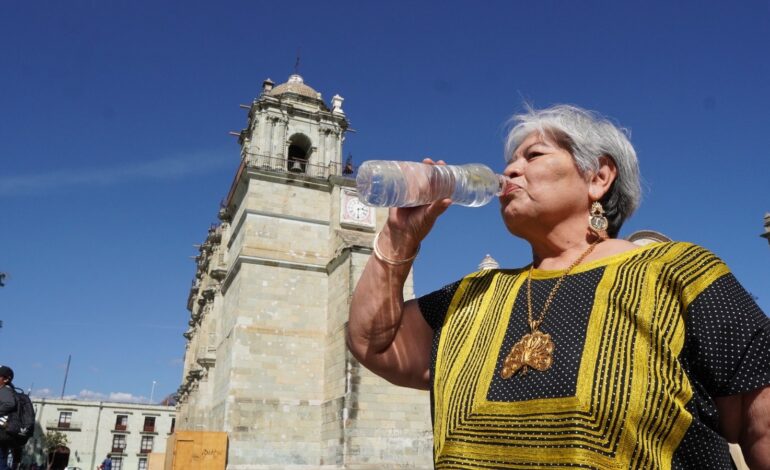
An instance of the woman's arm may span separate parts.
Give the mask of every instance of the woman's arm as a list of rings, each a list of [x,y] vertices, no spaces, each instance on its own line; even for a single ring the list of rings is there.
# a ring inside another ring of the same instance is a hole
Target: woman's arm
[[[404,302],[403,295],[404,285],[412,264],[391,265],[372,254],[359,280],[352,297],[347,333],[347,344],[354,357],[367,368],[394,384],[426,390],[429,386],[430,351],[433,331],[423,317],[416,300]],[[377,241],[379,251],[387,258],[393,260],[407,259],[415,254],[422,239],[427,235],[436,219],[451,204],[448,199],[426,206],[407,208],[391,209],[388,220]]]
[[[719,410],[722,433],[729,442],[737,442],[740,446],[745,459],[749,467],[753,470],[770,470],[770,385],[756,390],[738,395],[716,398],[716,403]]]

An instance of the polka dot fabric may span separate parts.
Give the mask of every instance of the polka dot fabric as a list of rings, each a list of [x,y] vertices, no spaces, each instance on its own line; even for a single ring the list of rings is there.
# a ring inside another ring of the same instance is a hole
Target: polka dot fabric
[[[450,303],[461,281],[457,281],[427,295],[422,297],[418,298],[418,305],[425,320],[434,331],[440,330]]]
[[[700,294],[687,310],[687,339],[682,358],[690,375],[703,384],[711,396],[727,396],[750,391],[770,383],[770,321],[731,273],[717,280]]]
[[[698,418],[694,420],[675,455],[673,469],[709,469],[734,468],[726,441],[719,435],[719,414],[712,397],[729,396],[751,391],[770,384],[770,320],[759,308],[749,294],[738,282],[732,274],[727,274],[712,283],[690,305],[686,314],[686,343],[680,359],[691,383],[695,384],[693,397],[687,407],[688,411]]]
[[[581,266],[566,278],[540,329],[551,335],[555,344],[553,367],[544,372],[532,370],[505,380],[498,375],[504,358],[512,346],[527,332],[526,270],[497,270],[473,275],[418,299],[420,310],[434,330],[431,364],[431,407],[434,417],[434,450],[437,468],[648,468],[711,469],[734,468],[726,442],[719,433],[719,416],[711,397],[731,395],[770,385],[770,322],[719,259],[699,246],[683,243],[663,243]],[[558,275],[532,277],[533,310],[537,318]],[[479,301],[479,292],[502,285],[510,291],[508,303]],[[485,356],[495,371],[487,383],[482,380]],[[479,386],[484,393],[484,403],[474,397]],[[461,306],[470,305],[474,313],[466,314]],[[501,344],[493,343],[499,327]],[[583,393],[575,389],[582,378]],[[600,356],[586,356],[588,349]],[[464,305],[464,296],[473,298]],[[672,342],[684,336],[683,343]]]
[[[540,327],[541,331],[550,335],[555,345],[552,366],[547,371],[518,374],[507,380],[501,377],[500,373],[505,358],[515,343],[530,331],[527,323],[528,315],[526,289],[520,289],[515,302],[497,364],[491,387],[488,393],[488,399],[492,401],[518,401],[542,398],[569,397],[575,394],[576,381],[585,339],[586,327],[593,303],[594,292],[603,271],[600,267],[591,271],[567,277],[557,294],[558,300],[553,302]],[[532,293],[533,317],[538,319],[545,302],[558,278],[532,280]]]

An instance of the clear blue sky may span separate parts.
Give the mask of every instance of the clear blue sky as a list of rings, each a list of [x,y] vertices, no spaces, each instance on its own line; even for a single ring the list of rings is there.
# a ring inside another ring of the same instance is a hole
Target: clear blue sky
[[[766,311],[770,311],[770,246],[761,238],[763,213],[770,211],[770,59],[770,1],[623,2],[589,1],[283,2],[1,2],[0,16],[0,270],[11,274],[0,294],[0,362],[16,368],[17,384],[40,395],[60,396],[67,355],[73,355],[66,394],[86,398],[147,400],[156,380],[155,399],[175,391],[181,379],[187,292],[194,273],[193,244],[201,243],[236,170],[240,149],[228,132],[245,126],[246,112],[237,106],[255,98],[265,77],[281,84],[292,73],[298,49],[301,55],[300,74],[328,100],[339,92],[355,133],[348,134],[344,149],[357,160],[442,158],[451,163],[483,162],[501,169],[504,122],[527,101],[538,107],[567,102],[598,110],[631,130],[645,180],[643,205],[621,233],[653,228],[675,239],[697,242],[721,255]],[[452,207],[427,239],[415,267],[416,291],[424,294],[473,270],[487,252],[508,268],[529,262],[528,246],[506,234],[494,202],[483,209]]]

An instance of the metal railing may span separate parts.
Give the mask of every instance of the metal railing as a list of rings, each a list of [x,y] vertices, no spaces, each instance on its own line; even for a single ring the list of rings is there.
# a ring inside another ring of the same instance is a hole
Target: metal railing
[[[286,174],[293,174],[325,179],[333,175],[341,175],[341,164],[337,162],[331,162],[327,165],[319,165],[310,163],[306,160],[297,158],[293,159],[274,157],[267,155],[242,152],[242,157],[245,162],[247,167],[265,171],[279,172]]]

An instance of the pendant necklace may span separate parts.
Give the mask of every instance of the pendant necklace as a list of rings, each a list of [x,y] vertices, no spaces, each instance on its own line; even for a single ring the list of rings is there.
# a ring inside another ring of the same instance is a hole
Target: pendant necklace
[[[571,271],[587,257],[601,240],[601,238],[589,245],[589,246],[568,268],[559,278],[547,297],[538,319],[533,318],[531,287],[532,274],[534,263],[530,266],[527,279],[527,292],[528,324],[530,328],[530,333],[524,335],[512,348],[505,359],[500,374],[503,379],[508,379],[521,370],[524,376],[530,367],[540,371],[544,371],[550,368],[553,362],[553,353],[555,346],[550,335],[539,330],[540,327],[551,304],[563,282]]]

